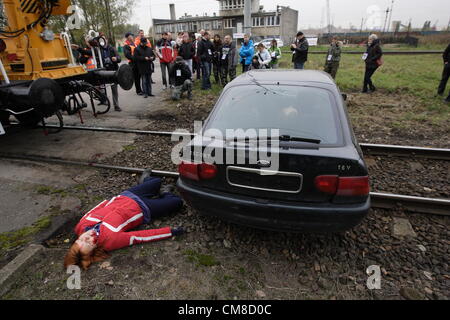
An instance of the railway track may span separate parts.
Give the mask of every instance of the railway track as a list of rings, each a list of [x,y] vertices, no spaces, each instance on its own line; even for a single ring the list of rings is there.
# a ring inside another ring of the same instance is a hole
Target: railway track
[[[375,155],[409,157],[420,157],[435,160],[443,160],[450,161],[450,149],[417,147],[411,146],[388,145],[372,144],[367,144],[363,143],[359,145],[366,154]],[[151,131],[115,128],[80,126],[73,126],[65,125],[62,130],[72,130],[87,131],[100,132],[121,133],[143,135],[168,136],[172,136],[175,132],[159,131]],[[190,134],[183,133],[176,133],[180,136],[192,136],[195,134],[189,133]],[[48,128],[58,128],[58,125],[47,125]]]
[[[371,193],[372,203],[372,207],[377,208],[390,209],[395,208],[400,206],[408,211],[426,214],[450,216],[450,200],[418,197],[383,193]],[[63,159],[21,155],[3,154],[0,153],[0,158],[12,160],[26,161],[41,162],[64,165],[80,166],[117,171],[137,174],[142,173],[144,169],[128,167],[124,167],[98,163],[68,160]],[[175,172],[157,170],[153,170],[153,174],[156,176],[172,178],[178,178],[179,174]]]
[[[441,54],[444,52],[442,51],[384,51],[383,54],[386,55],[420,55],[437,54]],[[342,54],[363,55],[364,53],[365,52],[359,51],[343,51]],[[321,54],[326,55],[328,51],[309,51],[309,54]],[[281,53],[287,54],[291,54],[293,53],[289,51],[285,51]]]

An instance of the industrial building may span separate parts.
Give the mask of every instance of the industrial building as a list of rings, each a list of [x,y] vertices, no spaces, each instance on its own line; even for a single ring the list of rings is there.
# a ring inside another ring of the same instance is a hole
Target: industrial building
[[[170,4],[171,19],[153,19],[154,33],[159,34],[166,31],[174,33],[183,31],[190,32],[197,32],[202,29],[209,30],[213,34],[218,34],[222,36],[229,34],[243,33],[244,27],[244,0],[210,0],[219,2],[219,15],[214,14],[211,16],[207,14],[194,16],[186,14],[180,18],[176,20],[175,8],[175,4]],[[297,33],[298,21],[298,11],[284,6],[277,6],[275,11],[265,11],[259,0],[252,0],[252,37],[255,39],[270,38],[274,37],[282,39],[286,43],[291,42]]]

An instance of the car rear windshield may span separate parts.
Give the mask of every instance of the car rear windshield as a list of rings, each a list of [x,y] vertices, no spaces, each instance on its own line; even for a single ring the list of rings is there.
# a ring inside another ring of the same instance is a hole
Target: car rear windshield
[[[340,144],[342,140],[342,133],[338,115],[331,93],[324,89],[318,88],[286,85],[282,86],[276,85],[258,85],[254,84],[230,88],[219,102],[208,124],[206,129],[219,129],[225,137],[227,130],[246,130],[253,129],[257,130],[264,129],[269,130],[269,136],[271,129],[279,129],[281,135],[320,140],[322,145],[333,145]]]

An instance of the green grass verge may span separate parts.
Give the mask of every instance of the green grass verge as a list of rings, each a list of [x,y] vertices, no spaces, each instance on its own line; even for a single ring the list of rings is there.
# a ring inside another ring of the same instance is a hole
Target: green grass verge
[[[32,237],[41,231],[48,228],[51,224],[51,216],[46,216],[41,218],[31,226],[23,228],[19,230],[0,234],[0,255],[2,255],[4,251],[10,250],[22,245],[30,241]]]

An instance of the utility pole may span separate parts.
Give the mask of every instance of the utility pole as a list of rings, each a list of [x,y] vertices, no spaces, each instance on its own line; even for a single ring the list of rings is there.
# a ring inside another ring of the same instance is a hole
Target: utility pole
[[[331,34],[331,27],[332,29],[331,24],[331,19],[330,6],[330,2],[331,1],[327,0],[327,18],[328,30],[328,34]]]
[[[252,7],[252,0],[244,0],[244,32],[245,34],[249,34],[251,37],[252,27],[252,19],[251,15]]]
[[[383,33],[385,33],[386,29],[387,19],[388,21],[388,16],[390,11],[389,6],[386,11],[385,22],[384,21]]]
[[[387,32],[389,32],[391,25],[392,14],[393,12],[394,0],[392,0],[390,12],[388,25],[387,28]]]

